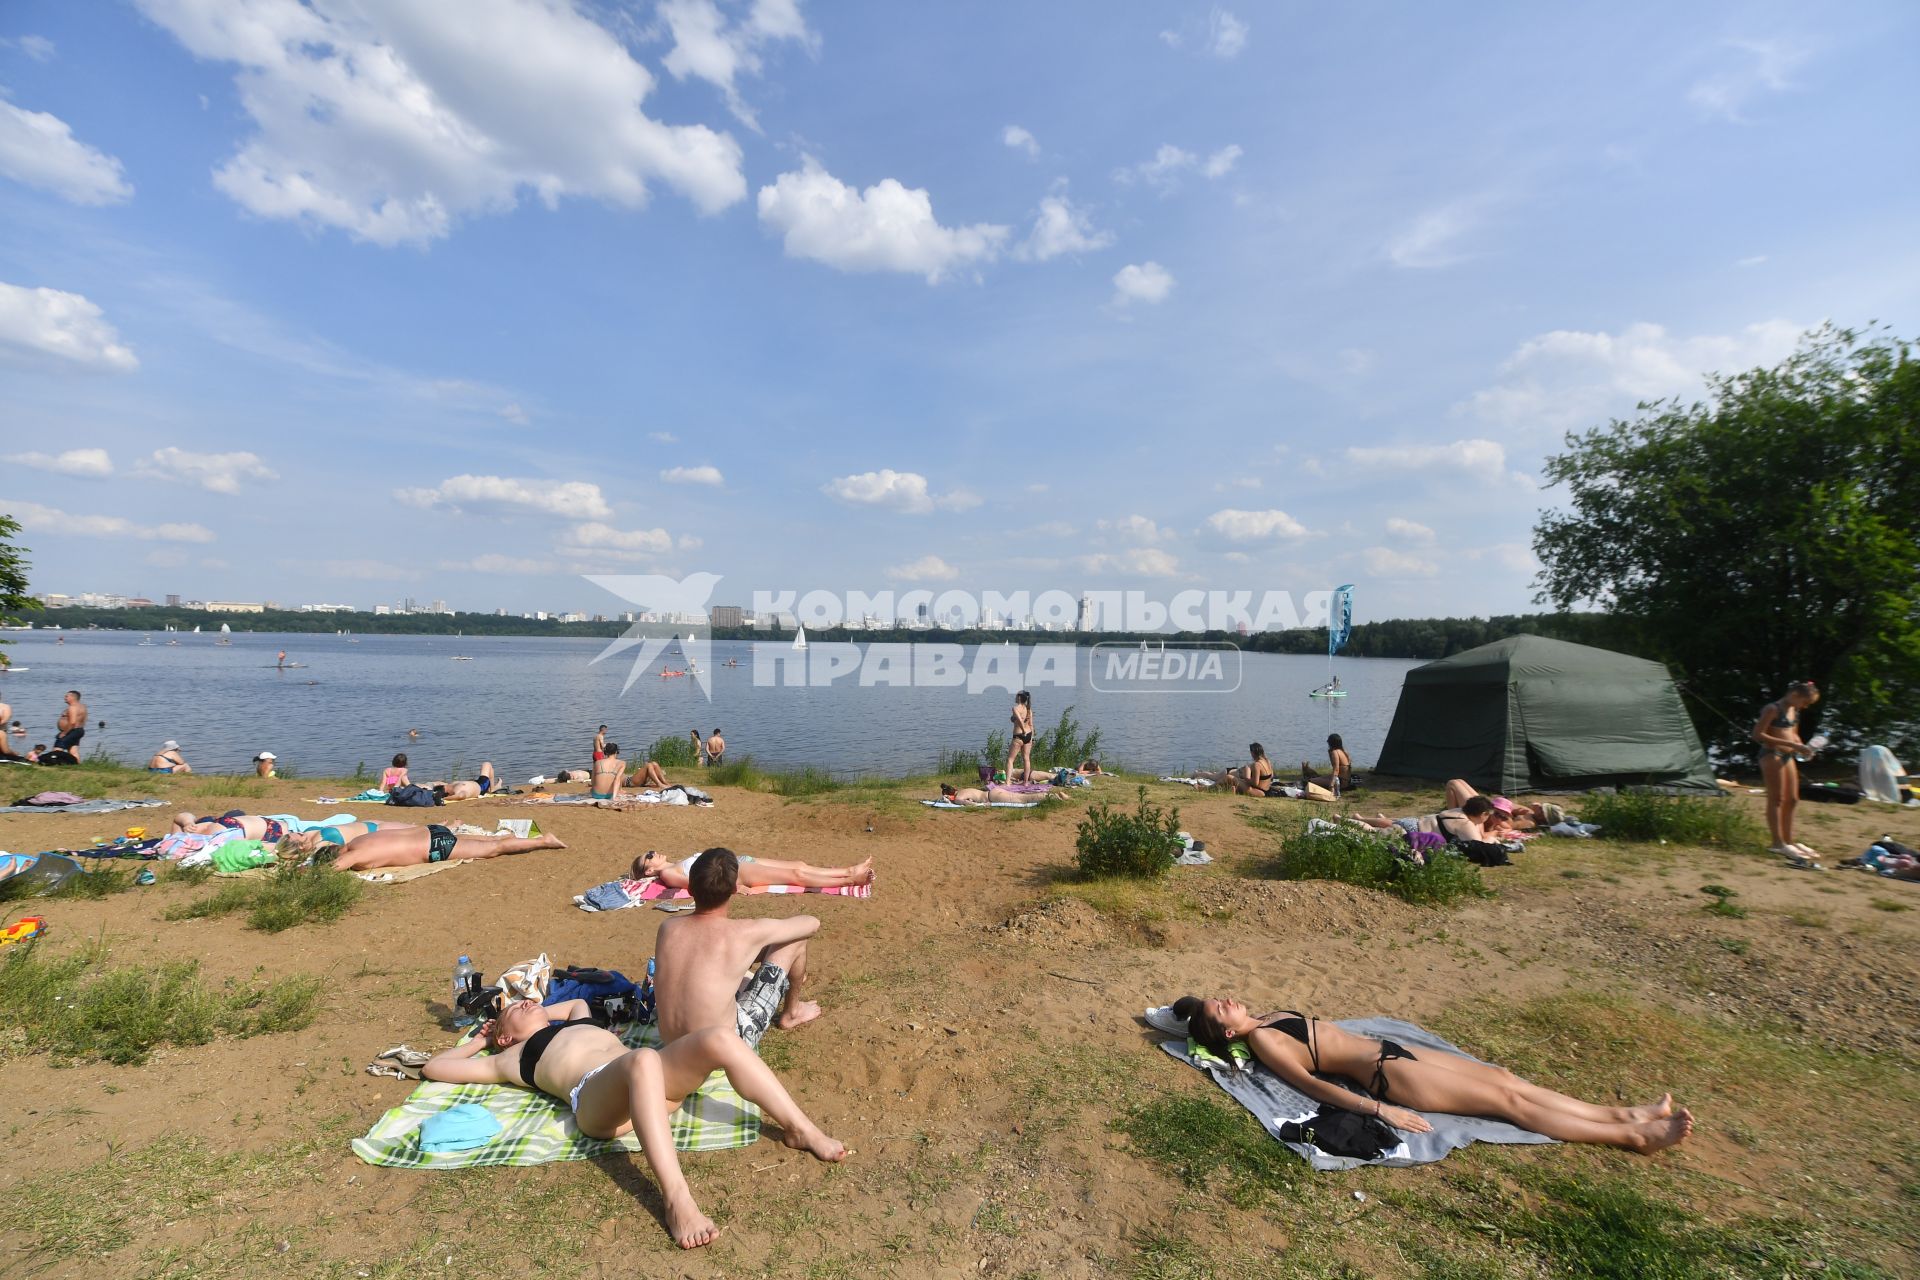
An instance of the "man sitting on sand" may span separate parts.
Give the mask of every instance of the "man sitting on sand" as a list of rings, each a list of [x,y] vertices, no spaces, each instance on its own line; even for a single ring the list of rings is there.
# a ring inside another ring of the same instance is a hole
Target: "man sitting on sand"
[[[747,1050],[754,1053],[768,1028],[793,1029],[820,1016],[819,1005],[796,998],[806,976],[807,940],[819,931],[819,919],[809,915],[741,920],[730,919],[727,909],[738,888],[739,861],[729,849],[712,847],[696,858],[688,878],[695,911],[663,921],[656,940],[655,993],[663,1052],[698,1037],[735,1079],[729,1059]],[[783,1130],[782,1141],[823,1161],[836,1162],[846,1157],[845,1147],[814,1124],[789,1098],[784,1108],[762,1105]]]
[[[148,772],[160,772],[182,774],[192,774],[191,766],[185,761],[178,744],[176,740],[167,740],[159,751],[150,758],[147,767]]]

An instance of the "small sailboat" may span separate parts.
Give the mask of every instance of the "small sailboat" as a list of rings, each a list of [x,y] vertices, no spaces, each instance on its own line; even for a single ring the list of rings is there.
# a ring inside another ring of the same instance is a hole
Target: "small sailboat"
[[[193,627],[193,634],[198,634],[201,632],[201,628],[198,624]]]
[[[796,625],[796,634],[791,647],[795,651],[805,651],[809,647],[803,625]]]
[[[230,625],[223,622],[221,625],[219,638],[215,642],[216,646],[232,646]]]

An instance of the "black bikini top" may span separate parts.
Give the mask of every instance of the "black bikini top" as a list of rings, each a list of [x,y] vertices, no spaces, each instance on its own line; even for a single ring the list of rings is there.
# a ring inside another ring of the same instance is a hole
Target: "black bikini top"
[[[590,1017],[551,1024],[530,1036],[523,1045],[519,1065],[522,1080],[527,1087],[536,1089],[535,1076],[537,1065],[553,1038],[568,1027],[590,1021]]]
[[[1286,1015],[1275,1019],[1265,1025],[1295,1039],[1309,1048],[1314,1070],[1317,1074],[1320,1069],[1317,1051],[1317,1044],[1311,1019],[1296,1011],[1289,1011]]]

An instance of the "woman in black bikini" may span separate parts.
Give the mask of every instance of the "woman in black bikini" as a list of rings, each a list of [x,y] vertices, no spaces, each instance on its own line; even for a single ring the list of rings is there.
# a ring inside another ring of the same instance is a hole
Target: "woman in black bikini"
[[[711,1244],[720,1229],[700,1211],[680,1168],[668,1118],[716,1070],[724,1070],[735,1089],[780,1124],[784,1143],[828,1162],[844,1159],[844,1148],[805,1117],[775,1075],[730,1026],[691,1033],[658,1050],[629,1048],[614,1033],[591,1022],[586,1001],[572,1000],[546,1006],[529,999],[511,1004],[465,1043],[435,1055],[421,1069],[426,1079],[446,1082],[523,1086],[567,1101],[580,1131],[591,1138],[612,1139],[637,1129],[644,1156],[659,1182],[665,1204],[668,1231],[683,1249]]]
[[[1495,1118],[1564,1141],[1603,1144],[1648,1154],[1684,1141],[1693,1127],[1691,1112],[1673,1108],[1670,1094],[1648,1106],[1625,1108],[1589,1104],[1527,1082],[1505,1070],[1442,1051],[1422,1048],[1418,1054],[1395,1042],[1352,1034],[1329,1022],[1288,1010],[1256,1019],[1239,1001],[1184,996],[1172,1006],[1173,1015],[1188,1019],[1191,1037],[1224,1060],[1233,1040],[1244,1039],[1254,1056],[1289,1086],[1319,1102],[1375,1116],[1398,1129],[1422,1133],[1432,1128],[1420,1111]],[[1360,1092],[1319,1078],[1323,1074],[1366,1083]]]
[[[1793,824],[1798,795],[1798,760],[1809,752],[1798,731],[1799,713],[1819,702],[1820,692],[1812,680],[1790,683],[1784,697],[1762,708],[1751,737],[1762,746],[1760,765],[1765,788],[1768,825],[1774,842],[1770,851],[1782,855],[1797,866],[1819,869],[1816,851],[1793,840]]]
[[[1031,781],[1031,755],[1034,738],[1032,709],[1030,692],[1022,690],[1016,694],[1012,714],[1012,741],[1006,768],[1006,778],[1008,782],[1021,781]],[[1016,758],[1023,759],[1022,776],[1016,777],[1014,762]]]

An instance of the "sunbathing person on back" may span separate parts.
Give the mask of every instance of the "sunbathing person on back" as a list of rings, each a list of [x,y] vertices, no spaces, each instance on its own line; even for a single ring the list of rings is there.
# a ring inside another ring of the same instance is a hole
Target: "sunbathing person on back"
[[[1059,798],[1067,794],[1060,788],[1049,788],[1045,791],[1014,789],[998,783],[991,783],[985,788],[956,788],[952,784],[941,783],[941,799],[949,803],[970,806],[984,806],[994,804],[1030,805],[1040,800]]]
[[[727,912],[737,888],[740,863],[730,850],[714,847],[696,858],[689,879],[696,910],[664,921],[657,934],[655,987],[658,1024],[666,1054],[691,1039],[702,1056],[717,1059],[742,1093],[758,1102],[781,1127],[785,1144],[832,1163],[846,1157],[844,1145],[825,1133],[800,1110],[757,1056],[757,1045],[769,1028],[792,1029],[819,1017],[819,1005],[796,998],[806,976],[807,940],[819,931],[819,921],[813,915],[735,920]],[[744,1086],[736,1070],[756,1075],[764,1070],[778,1093],[772,1100],[757,1097]]]
[[[1485,797],[1476,795],[1458,807],[1423,816],[1393,819],[1379,813],[1371,818],[1353,814],[1348,820],[1373,829],[1390,830],[1397,828],[1410,834],[1417,832],[1438,833],[1452,843],[1489,840],[1485,830],[1487,816],[1495,811],[1492,802]]]
[[[459,781],[439,782],[427,784],[439,801],[477,799],[490,793],[498,785],[492,762],[483,762],[477,776],[471,781]]]
[[[735,855],[738,861],[737,882],[740,891],[775,885],[799,885],[816,888],[860,886],[872,883],[874,876],[871,857],[856,865],[835,868],[819,867],[804,862]],[[655,850],[635,858],[630,868],[630,879],[654,878],[672,889],[690,889],[691,873],[699,854],[675,863]]]
[[[455,860],[473,860],[526,852],[567,848],[557,837],[546,835],[530,838],[481,835],[456,835],[450,828],[437,824],[424,827],[400,827],[384,823],[379,829],[349,841],[332,860],[336,869],[349,871],[397,867]]]
[[[717,1226],[701,1212],[681,1171],[668,1118],[717,1069],[724,1069],[735,1089],[783,1126],[789,1136],[812,1128],[770,1069],[728,1028],[723,1034],[683,1036],[661,1049],[630,1049],[611,1031],[592,1023],[585,1000],[573,1000],[545,1006],[527,999],[510,1004],[466,1043],[437,1054],[421,1067],[424,1078],[435,1081],[528,1087],[566,1101],[583,1135],[608,1140],[636,1130],[645,1157],[661,1188],[668,1231],[684,1250],[709,1244],[720,1234]]]

